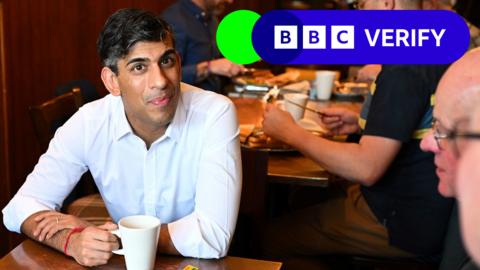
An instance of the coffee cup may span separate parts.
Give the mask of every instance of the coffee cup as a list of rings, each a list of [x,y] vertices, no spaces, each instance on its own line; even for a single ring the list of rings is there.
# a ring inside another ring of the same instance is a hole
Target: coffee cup
[[[334,83],[338,76],[339,72],[326,70],[315,71],[315,79],[312,83],[312,92],[315,93],[316,98],[320,100],[329,100],[334,86]]]
[[[114,250],[113,253],[120,255],[124,255],[127,269],[130,270],[149,270],[154,269],[158,241],[160,233],[160,228],[161,222],[156,216],[136,215],[122,218],[118,223],[119,229],[111,232],[121,238],[123,248],[119,250]]]
[[[308,101],[308,97],[306,94],[294,93],[290,93],[288,94],[284,94],[284,101],[283,105],[286,111],[290,113],[295,121],[298,121],[303,118],[305,111],[304,107],[305,107]]]

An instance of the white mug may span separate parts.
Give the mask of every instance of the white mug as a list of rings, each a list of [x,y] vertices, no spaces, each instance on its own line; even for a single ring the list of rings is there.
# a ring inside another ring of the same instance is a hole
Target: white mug
[[[305,109],[301,108],[306,106],[308,101],[308,97],[306,94],[294,93],[290,93],[288,94],[284,94],[284,101],[283,105],[286,111],[288,111],[292,116],[295,121],[298,121],[302,119],[304,115]]]
[[[113,253],[126,256],[125,257],[126,266],[128,270],[150,270],[154,268],[157,246],[160,233],[160,227],[161,223],[158,217],[142,215],[123,217],[118,223],[119,229],[111,232],[121,238],[123,249],[119,250],[114,250]]]
[[[323,100],[327,100],[330,99],[335,80],[338,76],[339,72],[326,70],[315,71],[315,79],[312,84],[312,89],[316,94],[317,99]]]

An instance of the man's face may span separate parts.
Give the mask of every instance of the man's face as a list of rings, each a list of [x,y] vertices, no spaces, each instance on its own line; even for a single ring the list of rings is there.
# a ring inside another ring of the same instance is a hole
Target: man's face
[[[448,111],[454,101],[454,99],[446,94],[442,85],[439,85],[436,96],[436,101],[433,114],[436,124],[428,134],[421,140],[421,149],[424,151],[428,151],[434,153],[435,157],[435,163],[437,176],[439,177],[439,183],[438,187],[439,193],[446,197],[453,197],[456,195],[455,182],[458,158],[457,147],[452,140],[445,138],[434,138],[434,133],[441,134],[448,134],[454,127],[456,116]]]
[[[178,55],[174,49],[169,38],[166,42],[139,42],[134,45],[126,56],[118,61],[118,74],[116,77],[116,83],[124,105],[127,117],[134,130],[139,129],[156,131],[160,129],[165,129],[174,116],[180,94],[180,64]]]
[[[229,4],[233,3],[233,0],[205,0],[206,11],[209,13],[214,15],[217,16],[221,14],[225,11],[227,4]]]

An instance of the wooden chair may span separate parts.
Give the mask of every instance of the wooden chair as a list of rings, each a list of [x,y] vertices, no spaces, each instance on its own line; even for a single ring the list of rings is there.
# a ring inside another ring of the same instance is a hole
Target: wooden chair
[[[74,88],[72,91],[47,101],[39,105],[29,107],[29,112],[33,123],[34,131],[42,151],[46,151],[50,141],[53,137],[56,130],[61,125],[67,120],[83,105],[83,101],[80,90],[79,88]]]
[[[75,80],[69,81],[56,87],[55,91],[55,95],[58,96],[71,92],[73,88],[79,88],[83,99],[84,103],[87,103],[96,100],[100,98],[100,96],[93,83],[89,81],[84,79],[79,79],[81,80]]]
[[[259,255],[260,242],[266,216],[266,204],[268,161],[268,152],[266,151],[242,147],[241,151],[242,163],[242,171],[243,177],[242,192],[239,213],[236,230],[230,251],[232,255],[255,257]]]
[[[78,88],[73,88],[72,91],[47,101],[39,105],[29,107],[29,112],[32,120],[34,131],[43,153],[48,149],[50,141],[53,137],[57,128],[61,126],[66,121],[83,105],[83,101],[80,89]],[[98,191],[89,172],[87,172],[82,177],[82,178],[75,188],[65,201],[63,205],[67,205],[74,200],[83,196],[94,193]]]

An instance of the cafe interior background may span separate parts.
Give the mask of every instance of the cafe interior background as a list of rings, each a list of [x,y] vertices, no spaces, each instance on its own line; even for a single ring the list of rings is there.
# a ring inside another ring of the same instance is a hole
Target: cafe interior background
[[[2,0],[0,4],[0,159],[0,210],[4,207],[22,184],[35,165],[42,151],[35,137],[28,110],[29,106],[39,104],[54,97],[56,87],[70,81],[81,79],[91,81],[101,96],[107,95],[99,76],[100,66],[95,46],[97,36],[107,17],[119,8],[133,7],[145,9],[159,14],[175,0]],[[333,9],[346,8],[337,1],[329,0],[288,1],[284,0],[265,1],[251,0],[235,0],[225,13],[239,9],[253,10],[261,14],[273,9]],[[480,0],[459,0],[456,7],[457,11],[475,25],[480,26]],[[7,231],[2,222],[0,226],[0,258],[22,241],[23,237]]]

